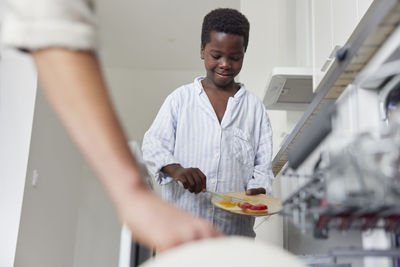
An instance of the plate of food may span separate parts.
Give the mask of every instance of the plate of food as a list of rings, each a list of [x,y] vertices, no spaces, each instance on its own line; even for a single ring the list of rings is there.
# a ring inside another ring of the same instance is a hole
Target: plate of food
[[[214,195],[211,200],[212,204],[216,207],[232,213],[244,215],[255,216],[265,216],[274,214],[279,213],[282,209],[282,201],[272,196],[263,194],[255,195],[248,195],[244,192],[228,192],[221,195]]]

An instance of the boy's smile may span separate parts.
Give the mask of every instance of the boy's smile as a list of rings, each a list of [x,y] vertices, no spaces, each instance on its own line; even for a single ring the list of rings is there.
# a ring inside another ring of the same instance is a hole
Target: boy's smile
[[[243,61],[245,49],[244,46],[244,40],[242,36],[213,31],[210,34],[210,42],[206,44],[204,48],[201,48],[201,57],[204,61],[207,74],[205,81],[207,83],[218,88],[230,91],[236,89],[234,81],[234,77],[238,75],[241,69]]]

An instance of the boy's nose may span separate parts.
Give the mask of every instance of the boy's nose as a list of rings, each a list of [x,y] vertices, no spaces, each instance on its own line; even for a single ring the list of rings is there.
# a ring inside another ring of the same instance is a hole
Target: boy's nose
[[[231,66],[230,61],[228,59],[222,58],[221,57],[220,63],[220,67],[223,68],[230,68]]]

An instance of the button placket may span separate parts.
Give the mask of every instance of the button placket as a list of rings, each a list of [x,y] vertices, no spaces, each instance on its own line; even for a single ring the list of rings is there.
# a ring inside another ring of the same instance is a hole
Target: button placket
[[[215,177],[214,177],[211,179],[210,180],[211,185],[212,183],[213,191],[216,192],[217,186],[218,177],[220,161],[221,159],[221,151],[222,133],[222,126],[219,126],[218,131],[219,136],[218,145],[218,150],[215,154],[214,157],[217,161],[216,163],[217,165]]]

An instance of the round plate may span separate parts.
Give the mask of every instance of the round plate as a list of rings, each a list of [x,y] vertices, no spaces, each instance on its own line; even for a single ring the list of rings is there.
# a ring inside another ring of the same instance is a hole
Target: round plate
[[[239,237],[232,236],[218,238],[204,239],[187,243],[161,253],[147,260],[141,267],[185,267],[189,266],[194,267],[221,267],[226,266],[235,267],[252,266],[256,267],[260,266],[277,267],[287,266],[294,267],[307,267],[297,257],[282,248],[272,244],[255,240],[251,238]]]
[[[251,196],[248,195],[244,192],[228,192],[222,194],[229,197],[229,196],[241,199],[246,202],[256,205],[259,204],[264,204],[268,206],[268,210],[265,211],[265,213],[257,214],[246,213],[239,207],[237,205],[233,207],[229,207],[219,204],[224,199],[218,196],[213,196],[211,200],[212,204],[216,207],[232,213],[251,216],[263,216],[275,214],[282,210],[282,202],[278,199],[269,195],[262,194]]]

